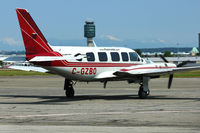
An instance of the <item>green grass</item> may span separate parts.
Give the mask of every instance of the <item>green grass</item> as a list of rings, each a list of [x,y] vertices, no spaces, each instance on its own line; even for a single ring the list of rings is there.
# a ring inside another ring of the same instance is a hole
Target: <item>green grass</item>
[[[42,75],[53,75],[51,74],[43,73],[31,71],[30,72],[26,71],[16,70],[4,69],[0,69],[0,76],[27,76]]]
[[[174,77],[183,78],[200,78],[200,70],[194,70],[196,71],[192,71],[179,73],[174,74]]]
[[[42,73],[38,72],[30,71],[30,72],[18,70],[2,69],[0,69],[0,76],[27,76],[42,75],[40,76],[44,75],[48,76],[52,76],[53,74]],[[181,78],[200,78],[200,70],[196,70],[196,71],[185,72],[179,73],[174,74],[174,77]],[[167,76],[161,76],[164,77],[169,77]]]
[[[196,70],[194,71],[185,72],[175,73],[174,76],[176,78],[200,78],[200,70]],[[169,76],[161,76],[165,78]]]

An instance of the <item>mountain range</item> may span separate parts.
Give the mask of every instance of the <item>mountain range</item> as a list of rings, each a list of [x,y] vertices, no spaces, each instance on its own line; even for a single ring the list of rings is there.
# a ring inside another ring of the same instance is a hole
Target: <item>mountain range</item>
[[[154,48],[160,48],[177,47],[194,47],[198,45],[196,44],[179,44],[179,45],[171,43],[172,44],[163,42],[165,41],[154,40],[148,41],[144,41],[130,40],[132,39],[126,40],[119,40],[101,39],[94,39],[97,46],[102,47],[126,47],[134,49],[142,49],[147,48],[145,49]],[[81,39],[67,40],[51,39],[47,39],[51,45],[56,46],[85,46],[87,45],[86,40],[85,38]],[[7,44],[0,41],[0,51],[25,51],[24,46],[22,42],[16,45]]]

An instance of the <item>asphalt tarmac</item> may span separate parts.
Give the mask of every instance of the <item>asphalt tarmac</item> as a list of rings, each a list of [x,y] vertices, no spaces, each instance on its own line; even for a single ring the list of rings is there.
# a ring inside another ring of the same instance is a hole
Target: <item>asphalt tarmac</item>
[[[63,87],[65,79],[57,76],[36,76],[32,77],[26,76],[20,77],[0,77],[0,133],[24,133],[41,132],[56,133],[60,132],[81,133],[114,133],[125,133],[142,132],[155,133],[159,132],[164,133],[173,132],[187,133],[189,132],[200,133],[200,78],[182,78],[174,78],[171,90],[167,89],[168,78],[154,79],[150,81],[150,87],[151,93],[148,99],[139,99],[137,95],[139,85],[135,84],[129,84],[126,82],[108,82],[106,89],[103,89],[103,83],[83,83],[79,82],[75,85],[76,97],[72,99],[65,98]]]

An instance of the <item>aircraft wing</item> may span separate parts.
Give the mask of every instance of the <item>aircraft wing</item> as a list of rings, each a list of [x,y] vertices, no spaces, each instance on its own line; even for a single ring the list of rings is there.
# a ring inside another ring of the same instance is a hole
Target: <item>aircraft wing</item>
[[[49,71],[43,68],[34,66],[18,66],[12,65],[7,68],[13,69],[27,71],[34,71],[39,72],[46,73]]]
[[[179,72],[185,71],[200,70],[200,66],[195,66],[197,67],[183,67],[175,68],[159,69],[149,69],[147,70],[143,69],[145,70],[134,69],[130,69],[128,68],[122,69],[119,71],[117,71],[114,73],[113,74],[119,77],[129,77],[144,76],[149,76],[147,77],[156,76],[160,76],[164,75],[171,74]]]

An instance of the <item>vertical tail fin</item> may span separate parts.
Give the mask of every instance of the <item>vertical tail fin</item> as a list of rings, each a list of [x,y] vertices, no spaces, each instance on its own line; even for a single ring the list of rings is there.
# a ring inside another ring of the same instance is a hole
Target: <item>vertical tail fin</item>
[[[26,56],[27,60],[29,60],[34,57],[38,55],[47,55],[52,52],[53,52],[52,48],[49,45],[47,41],[39,29],[34,21],[30,15],[27,10],[23,9],[16,9],[17,14],[21,31],[23,39],[26,52]]]

